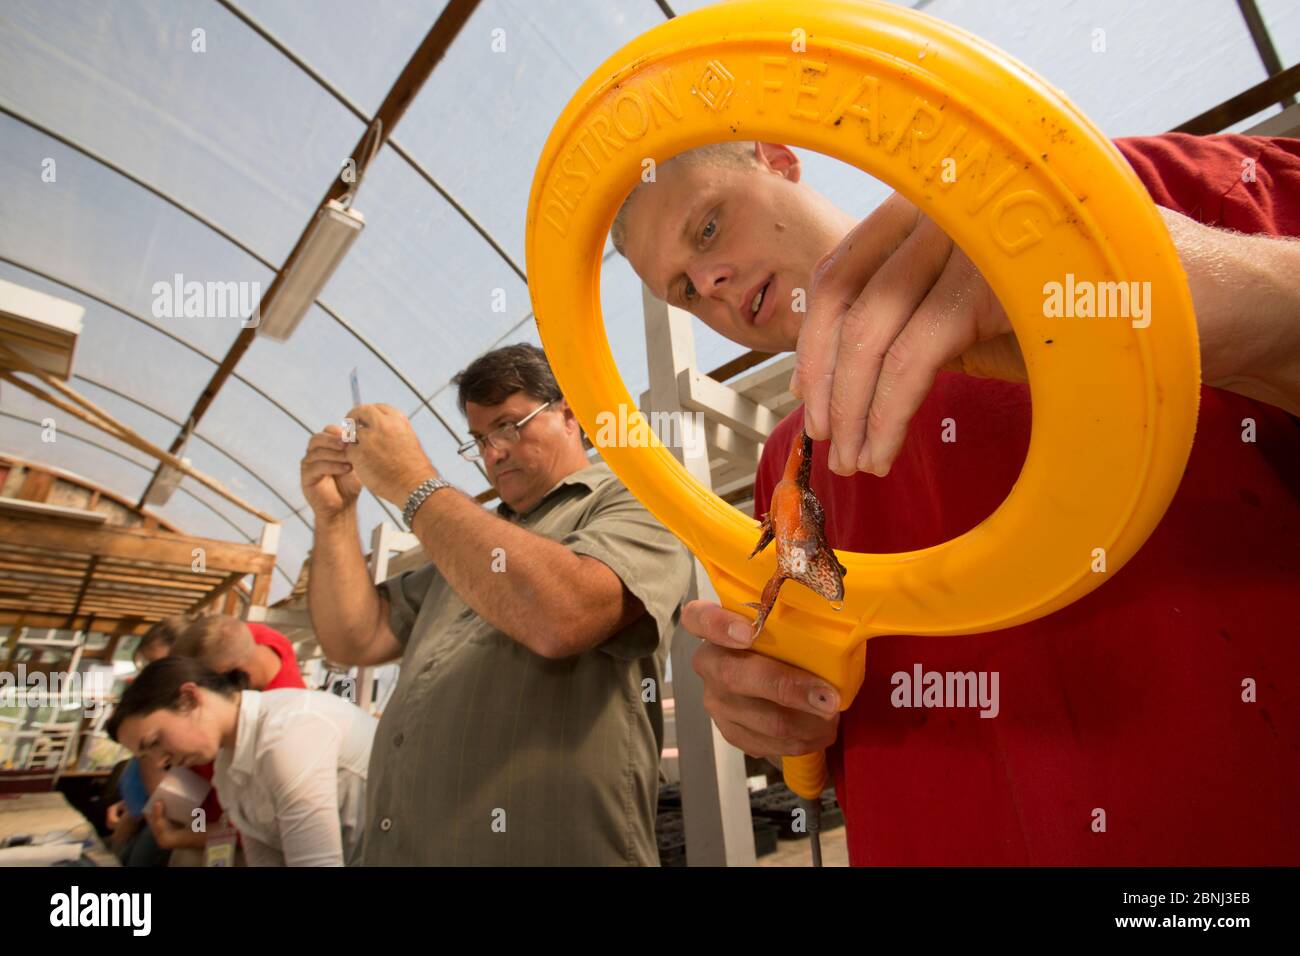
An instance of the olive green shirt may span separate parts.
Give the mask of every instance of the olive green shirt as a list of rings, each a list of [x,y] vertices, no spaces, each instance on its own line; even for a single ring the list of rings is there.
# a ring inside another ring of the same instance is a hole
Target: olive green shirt
[[[390,628],[404,647],[399,680],[375,734],[368,776],[366,854],[367,865],[659,865],[654,829],[664,725],[660,701],[664,661],[689,583],[691,560],[685,548],[638,502],[602,462],[563,478],[526,516],[498,505],[500,517],[606,564],[644,605],[647,612],[593,650],[558,661],[540,657],[481,618],[458,597],[432,563],[389,579],[379,586],[390,602]],[[557,576],[553,586],[562,592],[572,584]]]

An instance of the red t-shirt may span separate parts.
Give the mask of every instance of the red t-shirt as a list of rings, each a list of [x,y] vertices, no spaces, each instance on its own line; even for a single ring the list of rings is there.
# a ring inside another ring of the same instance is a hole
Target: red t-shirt
[[[292,644],[283,635],[267,626],[258,623],[246,622],[255,643],[272,648],[281,659],[281,668],[262,690],[267,691],[282,688],[306,688],[299,669]],[[215,821],[221,817],[222,809],[214,787],[202,804],[207,820]],[[194,772],[211,782],[214,769],[213,763],[193,767]]]
[[[868,642],[865,683],[843,719],[829,758],[846,821],[850,861],[855,865],[1294,865],[1300,862],[1300,652],[1295,613],[1300,584],[1300,427],[1278,408],[1203,386],[1196,439],[1181,485],[1162,522],[1136,556],[1107,583],[1068,607],[1030,624],[986,634],[949,637],[882,636]],[[903,449],[887,478],[834,476],[827,467],[828,442],[815,443],[811,481],[825,508],[828,540],[840,550],[885,553],[925,548],[960,535],[991,514],[1008,494],[1022,466],[1030,438],[1030,397],[1026,386],[942,372],[912,423]],[[1116,141],[1158,203],[1241,232],[1300,234],[1300,143],[1293,139],[1173,135]],[[988,720],[975,708],[894,708],[891,675],[920,663],[924,671],[997,671],[1001,713]],[[802,422],[802,407],[781,422],[766,444],[756,480],[756,514],[763,514]],[[957,442],[941,442],[942,419],[957,422]],[[1254,679],[1258,702],[1243,703],[1244,679]],[[1244,418],[1256,420],[1256,442],[1242,441]],[[1245,159],[1254,160],[1256,183],[1242,181]],[[1092,831],[1096,808],[1105,810],[1105,832]]]
[[[305,689],[306,686],[300,672],[292,644],[280,633],[263,624],[248,622],[247,626],[252,634],[255,643],[269,647],[277,653],[281,660],[281,668],[262,690],[268,691],[283,688]]]

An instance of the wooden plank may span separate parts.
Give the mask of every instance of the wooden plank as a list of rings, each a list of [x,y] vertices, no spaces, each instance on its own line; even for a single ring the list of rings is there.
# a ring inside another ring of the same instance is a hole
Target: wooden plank
[[[42,502],[46,501],[54,482],[54,476],[48,472],[29,467],[24,476],[23,482],[15,498],[23,500]]]
[[[180,590],[161,590],[151,587],[131,584],[101,583],[96,578],[89,587],[90,594],[110,594],[124,596],[134,596],[158,600],[191,601],[200,595],[207,594],[212,590],[211,586],[197,587]],[[27,578],[0,578],[0,592],[10,596],[27,594],[38,590],[45,594],[56,594],[73,597],[81,593],[81,589],[73,582],[60,580],[54,581],[33,575]],[[239,576],[243,572],[233,572]]]
[[[735,376],[768,360],[776,354],[760,351],[751,351],[741,355],[706,373],[708,377],[720,382],[725,382]]]
[[[19,472],[32,468],[44,469],[54,475],[56,480],[87,491],[100,494],[101,499],[110,501],[118,505],[132,517],[138,518],[140,515],[131,501],[105,489],[100,488],[89,481],[83,476],[49,465],[33,462],[11,455],[0,453],[0,461],[13,466]],[[173,532],[182,533],[181,529],[165,519],[158,519],[159,526]],[[16,474],[12,479],[17,480]]]
[[[46,567],[51,565],[71,570],[83,570],[88,562],[87,558],[62,552],[42,552],[5,543],[0,545],[0,561],[12,563],[16,565]]]
[[[703,412],[708,418],[722,423],[754,441],[764,441],[780,421],[770,409],[741,396],[729,387],[713,380],[692,367],[680,370],[677,380],[680,404],[684,409]]]
[[[232,572],[223,582],[189,607],[187,613],[196,614],[209,604],[218,599],[234,588],[245,575],[241,572]]]
[[[227,500],[265,521],[274,522],[273,517],[240,498],[215,479],[203,473],[148,441],[71,387],[44,372],[35,373],[42,383],[60,393],[64,398],[57,397],[28,382],[18,379],[11,373],[0,371],[0,378],[125,443],[157,459],[203,485]],[[146,515],[145,521],[146,527],[150,519]],[[5,350],[0,342],[0,353]]]
[[[14,499],[0,499],[0,510],[29,514],[44,515],[53,518],[61,518],[93,524],[103,524],[107,519],[107,515],[64,506],[50,504],[44,501],[25,501]],[[52,484],[54,476],[47,476]]]
[[[1205,135],[1217,133],[1242,120],[1254,115],[1300,90],[1300,62],[1292,66],[1176,127],[1171,131],[1200,135]]]
[[[83,600],[81,607],[82,613],[91,614],[103,609],[126,610],[138,610],[144,613],[160,615],[184,610],[189,605],[184,602],[161,602],[145,598],[132,599],[128,598],[100,597],[91,595]],[[0,606],[15,608],[28,608],[34,611],[63,614],[64,622],[54,626],[64,629],[70,611],[76,606],[75,598],[67,596],[35,594],[22,600],[6,599],[0,600]]]
[[[21,614],[16,620],[10,623],[10,628],[7,640],[7,645],[5,657],[5,669],[8,670],[14,658],[18,644],[19,636],[24,625]]]
[[[105,650],[105,660],[112,661],[123,636],[130,633],[140,622],[140,618],[123,618],[114,626]]]
[[[270,590],[272,582],[272,576],[269,572],[256,575],[249,605],[265,608],[268,603]]]
[[[780,400],[789,394],[788,390],[789,380],[794,368],[794,356],[790,355],[783,359],[729,382],[730,387],[755,401],[769,405],[774,400]]]
[[[0,627],[6,626],[61,627],[66,616],[52,613],[36,612],[27,609],[11,609],[0,606]],[[132,633],[143,633],[154,622],[166,615],[148,613],[140,617],[140,622]],[[102,626],[110,626],[116,624],[120,619],[130,616],[110,614],[96,617],[96,621]]]
[[[262,573],[272,570],[275,556],[263,554],[257,546],[190,537],[161,531],[104,527],[92,529],[74,528],[45,520],[0,514],[0,539],[80,554],[141,560],[184,567],[190,566],[193,560],[192,548],[204,548],[206,568],[227,572],[241,569],[247,573]]]
[[[99,559],[98,557],[93,557],[87,569],[72,610],[69,616],[69,621],[66,627],[70,627],[74,621],[89,588]]]

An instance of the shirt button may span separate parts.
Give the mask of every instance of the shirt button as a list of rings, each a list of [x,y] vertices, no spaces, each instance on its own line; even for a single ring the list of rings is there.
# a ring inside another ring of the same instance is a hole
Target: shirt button
[[[380,822],[380,827],[381,831],[386,832],[390,831],[392,827],[392,819],[385,817]]]
[[[395,748],[401,746],[404,740],[404,734],[399,731],[394,736],[392,741]]]

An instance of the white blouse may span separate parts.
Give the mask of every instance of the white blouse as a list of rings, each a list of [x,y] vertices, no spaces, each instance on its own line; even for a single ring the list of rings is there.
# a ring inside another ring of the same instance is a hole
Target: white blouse
[[[371,745],[378,721],[347,700],[322,691],[286,688],[263,692],[241,692],[234,753],[222,748],[215,762],[213,780],[220,802],[239,831],[249,866],[330,866],[359,865],[365,828],[364,801]]]

